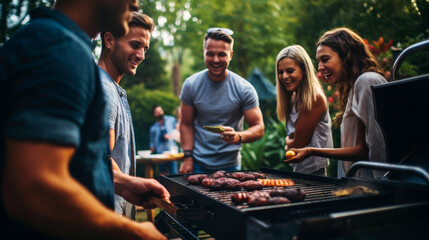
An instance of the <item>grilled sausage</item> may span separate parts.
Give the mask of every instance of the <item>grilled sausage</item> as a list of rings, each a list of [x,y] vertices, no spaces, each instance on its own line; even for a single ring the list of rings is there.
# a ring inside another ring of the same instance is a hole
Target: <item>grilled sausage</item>
[[[254,175],[256,179],[265,179],[266,177],[267,176],[263,173],[257,172],[248,172],[248,174]]]
[[[243,177],[244,173],[245,172],[235,172],[231,173],[226,173],[227,177],[238,179],[238,180]]]
[[[274,187],[276,186],[280,187],[280,186],[284,187],[293,186],[295,183],[290,179],[256,179],[259,181],[265,186],[270,186]]]
[[[201,183],[202,186],[208,188],[214,183],[215,179],[207,177],[208,178],[203,179]]]
[[[207,176],[206,174],[194,174],[196,175],[191,175],[188,177],[188,181],[190,184],[197,185],[201,184],[202,180],[208,177]]]
[[[231,199],[233,203],[237,204],[237,205],[246,203],[248,200],[248,194],[244,192],[241,192],[237,193],[233,193],[235,194],[231,195]]]
[[[288,198],[282,197],[269,197],[267,203],[269,204],[267,205],[283,204],[289,203],[291,202]]]
[[[209,176],[211,178],[217,179],[220,178],[225,178],[226,176],[226,171],[222,170],[218,170],[220,171],[217,171]]]
[[[271,197],[269,191],[253,191],[255,192],[248,193],[242,192],[238,193],[234,193],[231,197],[232,202],[238,205],[238,204],[242,204],[247,203],[250,207],[261,206],[290,203],[291,202],[288,198],[279,196]]]
[[[226,190],[241,190],[242,186],[242,184],[239,180],[231,178],[227,178],[225,182],[225,186],[224,186]]]
[[[249,206],[254,207],[259,206],[263,206],[268,205],[268,197],[250,197],[249,196],[248,201]]]
[[[279,197],[277,196],[285,197],[292,201],[293,202],[299,202],[304,200],[306,196],[306,192],[303,190],[299,188],[287,189],[279,188],[273,189],[275,190],[270,191],[270,196],[273,197]]]
[[[241,187],[241,182],[235,179],[231,178],[217,178],[219,179],[215,179],[215,181],[208,187],[212,190],[241,190],[242,186]]]
[[[247,181],[246,181],[241,184],[243,188],[249,191],[258,190],[259,190],[263,189],[264,185],[261,182],[253,180],[249,180]]]

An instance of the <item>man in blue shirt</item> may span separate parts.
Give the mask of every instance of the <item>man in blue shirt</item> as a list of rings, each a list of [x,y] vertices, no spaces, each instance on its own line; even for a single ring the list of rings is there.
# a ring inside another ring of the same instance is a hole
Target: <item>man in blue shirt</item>
[[[137,67],[145,58],[145,53],[149,48],[150,36],[155,26],[153,20],[147,15],[134,12],[132,19],[129,23],[129,32],[124,36],[115,36],[110,32],[101,33],[102,41],[102,50],[99,62],[100,77],[102,82],[102,86],[106,94],[107,107],[105,116],[108,122],[109,128],[109,144],[114,172],[119,171],[128,175],[135,176],[136,172],[135,148],[134,133],[131,113],[127,98],[126,91],[119,84],[124,74],[135,75]],[[135,219],[135,206],[126,201],[120,195],[115,195],[115,212],[122,214],[132,219]]]
[[[1,107],[4,116],[0,119],[0,174],[1,184],[0,214],[2,239],[89,239],[143,239],[151,237],[159,239],[165,239],[150,222],[138,223],[113,213],[113,185],[111,161],[107,160],[107,125],[104,119],[105,103],[97,68],[92,56],[91,40],[98,32],[109,30],[118,34],[125,34],[128,29],[128,22],[131,18],[130,7],[137,8],[136,1],[124,0],[57,0],[54,10],[44,8],[35,10],[32,14],[30,23],[24,26],[0,48],[0,61]],[[129,176],[115,175],[115,190],[132,202],[143,204],[143,198],[145,193],[153,192],[168,200],[169,194],[155,181],[132,181]],[[146,206],[154,206],[150,202]]]
[[[156,118],[156,122],[151,126],[150,131],[150,148],[152,153],[161,154],[166,151],[175,151],[177,154],[178,147],[174,139],[173,133],[176,128],[177,121],[175,117],[164,114],[164,111],[160,105],[155,105],[152,109],[154,117]],[[178,170],[177,161],[159,164],[159,174],[177,174]]]

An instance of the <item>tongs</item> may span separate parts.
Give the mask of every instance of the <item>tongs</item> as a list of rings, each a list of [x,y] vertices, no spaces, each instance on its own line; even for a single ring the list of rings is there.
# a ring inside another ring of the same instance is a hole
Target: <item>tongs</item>
[[[171,214],[176,214],[176,213],[178,209],[172,202],[168,202],[158,197],[153,195],[148,195],[146,199],[151,202],[152,202],[160,208]]]

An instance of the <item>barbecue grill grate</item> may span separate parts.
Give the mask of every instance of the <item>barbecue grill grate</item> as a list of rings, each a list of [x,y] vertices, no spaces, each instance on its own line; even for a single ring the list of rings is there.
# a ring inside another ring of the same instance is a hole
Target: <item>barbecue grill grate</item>
[[[306,191],[306,198],[304,202],[308,203],[313,202],[318,202],[333,199],[340,198],[331,193],[344,187],[339,181],[333,181],[333,183],[321,182],[313,180],[297,178],[298,177],[285,177],[284,174],[266,173],[266,178],[275,179],[281,179],[288,178],[294,181],[295,185],[289,188],[300,188]],[[169,179],[175,182],[211,198],[244,211],[250,210],[249,206],[245,204],[243,205],[235,205],[231,200],[232,194],[239,192],[249,192],[245,190],[237,191],[213,191],[207,188],[201,187],[203,186],[189,184],[186,178],[188,176],[170,176]],[[274,189],[271,187],[265,187],[260,191],[268,191]],[[257,207],[258,210],[264,207]],[[289,205],[294,204],[298,204],[296,203],[290,203]],[[289,204],[282,204],[281,206],[287,205]]]
[[[291,235],[299,232],[300,222],[315,218],[330,219],[330,214],[342,211],[347,211],[359,209],[363,207],[374,207],[386,204],[395,198],[389,197],[393,193],[387,187],[367,181],[359,181],[344,179],[336,179],[282,171],[271,169],[261,169],[268,179],[291,179],[296,185],[287,188],[300,188],[306,192],[306,198],[302,202],[254,207],[250,207],[246,204],[236,206],[231,200],[231,196],[238,192],[249,192],[245,190],[237,191],[213,191],[198,185],[190,185],[187,180],[188,175],[179,175],[161,176],[160,181],[170,192],[173,201],[179,209],[176,215],[170,217],[179,222],[184,229],[193,229],[193,225],[197,225],[192,235],[197,237],[202,228],[217,239],[250,239],[254,236],[264,235],[268,232],[274,236],[284,236],[283,239],[293,239],[294,236],[288,236],[284,235],[285,227]],[[378,191],[380,194],[341,197],[335,196],[332,192],[351,186],[362,185]],[[265,187],[262,191],[269,191],[274,187]],[[182,239],[196,239],[191,237],[182,237]],[[191,226],[184,225],[189,222]]]

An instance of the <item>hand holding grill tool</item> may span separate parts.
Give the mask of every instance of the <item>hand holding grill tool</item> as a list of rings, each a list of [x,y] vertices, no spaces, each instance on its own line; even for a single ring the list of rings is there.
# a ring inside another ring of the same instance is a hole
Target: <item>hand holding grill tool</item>
[[[148,195],[146,199],[148,201],[152,203],[162,209],[171,214],[176,214],[176,213],[178,209],[172,202],[168,202],[154,195]]]

